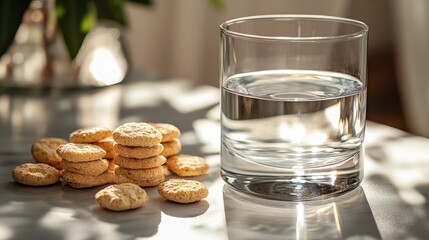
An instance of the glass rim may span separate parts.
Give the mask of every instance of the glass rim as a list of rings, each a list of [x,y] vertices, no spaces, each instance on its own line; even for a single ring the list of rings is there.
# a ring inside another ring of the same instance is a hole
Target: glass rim
[[[271,40],[300,41],[326,41],[352,39],[359,38],[368,34],[369,27],[367,24],[361,21],[353,19],[333,16],[321,15],[295,14],[274,14],[272,15],[259,15],[242,17],[233,19],[226,21],[220,25],[221,32],[228,35],[251,39],[260,40]],[[304,37],[282,36],[267,36],[254,34],[250,34],[231,30],[227,28],[233,25],[239,23],[262,20],[275,20],[277,19],[298,20],[302,19],[311,20],[320,20],[329,21],[333,23],[339,23],[348,24],[356,26],[360,28],[360,30],[352,33],[330,36],[316,36]]]

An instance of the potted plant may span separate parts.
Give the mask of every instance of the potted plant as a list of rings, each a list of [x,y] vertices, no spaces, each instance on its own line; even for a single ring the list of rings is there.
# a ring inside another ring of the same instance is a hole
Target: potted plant
[[[103,86],[115,84],[123,80],[128,69],[128,63],[124,53],[120,33],[120,29],[128,24],[123,7],[126,2],[146,7],[153,5],[152,0],[89,0],[85,1],[69,0],[1,0],[0,5],[0,86],[22,86],[26,87],[65,86]],[[209,0],[214,6],[218,7],[222,5],[222,0]]]

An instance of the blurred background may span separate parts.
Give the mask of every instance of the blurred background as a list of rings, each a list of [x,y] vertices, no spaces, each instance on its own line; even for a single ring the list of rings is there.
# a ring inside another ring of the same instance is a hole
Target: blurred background
[[[22,16],[23,22],[9,51],[0,60],[0,82],[5,79],[14,80],[20,78],[23,84],[36,80],[34,84],[39,84],[56,75],[62,76],[60,81],[65,82],[65,76],[79,77],[85,81],[92,81],[91,85],[109,85],[121,81],[130,68],[133,73],[139,72],[151,76],[179,79],[219,87],[219,25],[226,20],[244,16],[270,14],[308,14],[329,15],[359,19],[370,26],[368,57],[368,98],[367,119],[424,136],[429,137],[429,94],[426,93],[429,88],[429,47],[429,0],[380,0],[376,1],[366,0],[355,1],[351,0],[219,0],[139,0],[107,1],[97,0],[87,1],[95,5],[82,4],[66,0],[32,0],[33,11]],[[86,25],[85,15],[81,15],[81,25],[73,25],[73,17],[68,16],[66,10],[79,8],[81,12],[89,11],[97,6],[97,17],[118,22],[126,22],[126,26],[118,28],[100,24],[92,26]],[[3,7],[0,27],[7,28],[15,13]],[[55,24],[51,24],[53,12],[60,18],[58,22],[64,38],[59,40],[55,33]],[[75,60],[70,67],[64,64],[64,59],[68,59],[68,54],[63,46],[65,41],[70,54]],[[83,41],[85,34],[78,32],[83,29],[90,30],[81,47],[80,42],[73,47],[73,41]],[[12,0],[4,0],[2,7],[13,4],[24,5]],[[35,31],[37,26],[46,32],[43,36]],[[107,7],[106,2],[114,5]]]
[[[429,41],[429,1],[421,0],[408,1],[404,0],[381,0],[377,1],[365,0],[358,1],[346,0],[263,0],[244,0],[224,1],[222,8],[215,8],[206,1],[190,0],[173,1],[165,0],[157,0],[152,8],[136,8],[130,4],[126,7],[131,27],[124,32],[132,68],[141,71],[146,71],[165,76],[184,78],[197,82],[217,86],[219,71],[219,25],[226,20],[242,16],[266,14],[280,14],[293,13],[331,15],[358,19],[368,24],[370,28],[368,58],[369,78],[367,119],[429,137],[429,129],[427,120],[426,99],[429,79],[425,73],[429,67],[429,48],[425,46]]]

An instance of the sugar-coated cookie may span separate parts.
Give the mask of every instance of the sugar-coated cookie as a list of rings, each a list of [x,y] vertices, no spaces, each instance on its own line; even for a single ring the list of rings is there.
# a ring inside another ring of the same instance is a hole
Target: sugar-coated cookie
[[[85,175],[97,176],[101,174],[107,170],[108,169],[109,161],[105,159],[100,159],[92,161],[84,162],[71,162],[65,159],[62,159],[62,165],[64,170],[66,171],[78,173]]]
[[[96,145],[100,147],[104,150],[106,151],[106,153],[104,157],[104,159],[113,159],[116,154],[115,149],[114,151],[114,146],[115,142],[113,139],[113,137],[110,137],[106,138],[97,142],[91,143],[94,145]]]
[[[56,153],[56,149],[61,145],[69,143],[65,140],[60,138],[40,138],[34,142],[31,148],[31,153],[35,161],[39,163],[44,163],[49,165],[59,170],[61,170],[62,169],[61,164],[61,157]]]
[[[73,143],[92,143],[97,142],[106,138],[107,138],[112,135],[112,130],[106,127],[88,127],[90,128],[85,128],[79,129],[75,131],[70,134],[70,141]]]
[[[115,177],[116,183],[132,183],[137,185],[141,187],[152,187],[157,186],[165,180],[165,176],[163,173],[159,178],[148,180],[138,180],[125,177],[127,176],[120,175],[116,175],[116,179]]]
[[[95,198],[97,203],[103,208],[114,211],[124,211],[141,207],[149,201],[149,198],[145,191],[139,186],[135,184],[129,183],[124,183],[122,184],[117,184],[109,186],[103,189],[96,193]]]
[[[175,126],[171,124],[165,123],[148,123],[153,126],[162,134],[162,138],[161,142],[163,143],[172,141],[180,136],[180,130]]]
[[[110,171],[106,171],[100,175],[96,176],[84,175],[83,174],[66,171],[64,171],[61,176],[62,180],[64,183],[76,188],[87,188],[99,186],[115,182],[115,177],[114,173]]]
[[[105,156],[106,152],[101,148],[95,145],[89,144],[83,144],[67,143],[69,144],[62,145],[58,147],[56,151],[59,156],[69,161],[74,162],[82,162],[91,161],[103,158]]]
[[[119,144],[115,144],[114,149],[116,153],[117,154],[125,157],[132,158],[138,158],[142,159],[152,157],[158,155],[162,152],[164,148],[162,144],[158,144],[154,146],[148,147],[134,147],[126,146]]]
[[[113,131],[113,137],[116,142],[122,145],[128,146],[143,147],[149,147],[157,145],[162,139],[162,134],[154,127],[146,123],[141,122],[137,123],[133,122],[131,123],[127,123],[120,126]]]
[[[181,143],[179,139],[174,139],[173,141],[167,142],[162,143],[164,149],[160,154],[166,157],[169,157],[178,154],[181,150]]]
[[[111,160],[110,159],[108,167],[108,171],[113,171],[114,172],[116,168],[117,167],[119,167],[113,162],[115,161]]]
[[[117,167],[115,170],[115,174],[118,175],[125,176],[125,177],[137,180],[149,180],[159,178],[164,174],[163,170],[161,166],[157,166],[157,167],[146,169],[128,169],[121,167]]]
[[[113,147],[115,143],[115,142],[112,137],[108,137],[108,138],[103,139],[97,142],[91,143],[100,147],[107,152],[112,151],[113,151]]]
[[[165,198],[171,201],[179,203],[190,203],[198,201],[208,196],[208,190],[206,186],[200,182],[192,180],[178,179],[171,179],[160,184],[159,183],[158,190],[159,194]]]
[[[178,175],[183,177],[186,176],[199,176],[204,174],[207,173],[208,169],[208,165],[205,159],[201,158],[202,157],[180,154],[182,155],[178,155],[174,156],[168,158],[166,164],[171,171]]]
[[[54,184],[58,182],[60,177],[60,171],[59,171],[53,167],[46,164],[40,163],[32,164],[34,163],[26,163],[15,167],[12,171],[12,178],[16,181],[22,184],[32,186],[43,186],[50,185]]]
[[[163,165],[166,161],[165,157],[161,155],[158,155],[151,157],[143,159],[131,158],[124,157],[120,155],[116,155],[114,159],[115,164],[121,167],[129,169],[146,169],[155,167]]]

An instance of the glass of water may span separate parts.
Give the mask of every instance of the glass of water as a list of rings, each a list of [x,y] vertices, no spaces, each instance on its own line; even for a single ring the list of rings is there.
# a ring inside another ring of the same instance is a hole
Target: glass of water
[[[221,108],[222,142],[221,146],[222,178],[229,184],[240,191],[270,199],[299,201],[303,200],[322,199],[340,194],[355,188],[359,185],[363,177],[364,141],[366,110],[367,68],[367,44],[368,26],[363,22],[338,17],[303,15],[267,15],[240,18],[225,22],[220,26],[221,36],[221,72],[220,83],[222,91]]]

